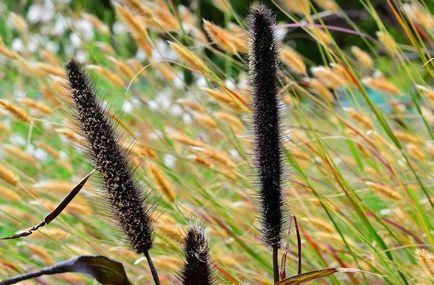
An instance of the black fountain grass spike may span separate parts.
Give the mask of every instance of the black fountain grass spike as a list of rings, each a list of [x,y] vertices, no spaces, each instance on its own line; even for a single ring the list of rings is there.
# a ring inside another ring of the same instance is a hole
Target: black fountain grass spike
[[[128,155],[122,150],[119,144],[120,135],[116,131],[113,123],[98,98],[91,82],[87,75],[83,72],[78,62],[74,60],[70,60],[65,67],[77,118],[83,135],[89,143],[89,152],[96,170],[100,173],[110,206],[111,213],[116,222],[127,238],[132,249],[139,254],[143,254],[147,259],[155,284],[160,284],[159,278],[149,253],[152,246],[153,223],[152,214],[154,207],[150,200],[149,194],[137,186],[130,163]]]
[[[251,7],[248,19],[250,39],[249,46],[249,65],[250,79],[253,90],[253,119],[255,139],[255,158],[259,187],[259,199],[261,211],[261,223],[262,237],[265,243],[272,248],[273,262],[273,274],[275,283],[279,281],[278,251],[281,246],[282,233],[284,225],[284,204],[281,186],[282,166],[282,155],[280,138],[278,96],[279,89],[277,73],[278,51],[276,40],[275,19],[271,11],[263,5],[259,5]]]
[[[211,267],[208,244],[203,228],[198,225],[191,225],[186,235],[184,247],[185,261],[184,267],[179,276],[182,285],[209,285],[213,284],[213,275]]]

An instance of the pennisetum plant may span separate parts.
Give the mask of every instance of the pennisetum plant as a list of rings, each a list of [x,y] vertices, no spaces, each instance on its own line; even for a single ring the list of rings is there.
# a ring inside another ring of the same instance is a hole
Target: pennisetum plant
[[[149,265],[155,284],[160,284],[159,278],[149,253],[152,246],[153,221],[151,217],[153,206],[149,202],[149,196],[146,192],[139,188],[135,180],[128,156],[119,146],[119,136],[112,122],[98,99],[88,76],[82,71],[78,62],[71,59],[65,66],[68,80],[80,128],[89,145],[89,152],[93,160],[94,167],[101,173],[103,185],[110,203],[110,210],[117,223],[126,236],[132,249],[139,254],[145,255]]]
[[[259,188],[259,199],[261,211],[261,228],[264,242],[272,248],[273,270],[274,282],[279,282],[278,251],[281,245],[281,237],[284,224],[284,205],[281,186],[282,164],[279,124],[278,89],[277,67],[278,49],[276,41],[275,20],[271,11],[263,5],[251,7],[248,20],[250,37],[249,48],[249,65],[250,79],[253,90],[253,120],[255,140],[255,150],[254,154],[257,172]]]
[[[182,285],[210,285],[213,283],[212,270],[211,271],[209,252],[208,243],[203,229],[199,226],[190,226],[185,238],[184,250],[185,258],[185,262],[183,270],[180,272],[179,277]]]

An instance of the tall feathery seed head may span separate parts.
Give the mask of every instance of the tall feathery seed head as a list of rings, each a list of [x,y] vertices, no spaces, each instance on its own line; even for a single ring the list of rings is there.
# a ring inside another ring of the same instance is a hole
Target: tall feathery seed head
[[[180,274],[180,279],[183,285],[212,285],[212,269],[211,271],[209,252],[208,243],[203,229],[199,226],[191,226],[189,229],[185,238],[184,252],[186,260],[183,268]]]
[[[275,19],[271,11],[262,5],[251,7],[249,18],[250,38],[249,68],[251,84],[253,88],[253,119],[255,139],[255,156],[259,187],[259,198],[261,211],[263,239],[270,246],[274,248],[280,247],[283,224],[283,200],[281,186],[282,165],[281,156],[281,147],[279,127],[278,86],[277,68],[278,58],[278,47],[276,41]]]
[[[152,238],[153,224],[151,216],[152,206],[147,204],[148,194],[138,187],[133,176],[132,169],[127,156],[118,143],[119,137],[106,111],[98,100],[89,78],[81,69],[79,63],[71,59],[65,66],[78,121],[83,134],[88,141],[90,154],[93,160],[94,167],[100,172],[110,205],[112,214],[119,226],[125,234],[133,250],[140,254],[147,254],[152,245]]]

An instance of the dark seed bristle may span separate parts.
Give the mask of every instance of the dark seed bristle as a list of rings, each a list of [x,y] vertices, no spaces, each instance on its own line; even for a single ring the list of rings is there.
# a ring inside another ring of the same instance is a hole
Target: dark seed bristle
[[[259,193],[263,239],[268,245],[274,248],[280,247],[283,224],[283,200],[281,188],[281,176],[282,172],[281,149],[279,126],[278,88],[277,66],[278,50],[275,33],[275,20],[271,11],[262,5],[251,7],[249,16],[250,38],[249,67],[251,84],[253,88],[253,107],[255,142],[255,159],[259,184]]]
[[[208,285],[212,284],[212,271],[210,265],[210,261],[208,243],[205,236],[203,229],[198,226],[191,226],[185,238],[184,251],[186,259],[184,267],[180,275],[180,279],[183,285]]]
[[[134,180],[132,169],[128,161],[128,157],[121,149],[118,144],[118,136],[112,123],[101,104],[98,100],[90,80],[87,76],[81,69],[79,63],[74,60],[70,60],[65,66],[70,87],[72,91],[72,96],[75,106],[77,115],[83,135],[87,138],[94,165],[101,175],[111,207],[112,213],[117,223],[127,237],[133,250],[141,255],[147,253],[152,246],[152,232],[153,228],[150,213],[153,208],[149,205],[145,204],[147,195],[144,199],[140,190]]]

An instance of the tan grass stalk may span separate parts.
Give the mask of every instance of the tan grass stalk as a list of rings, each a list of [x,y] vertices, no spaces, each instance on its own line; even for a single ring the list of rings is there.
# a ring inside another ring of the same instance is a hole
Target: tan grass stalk
[[[284,63],[293,71],[297,73],[302,75],[306,75],[306,67],[303,60],[301,56],[291,48],[286,46],[285,47],[281,49],[280,57],[283,63]]]
[[[312,33],[315,39],[324,45],[328,45],[332,43],[333,41],[329,34],[320,29],[315,26],[310,26],[309,29]]]
[[[336,232],[333,226],[332,226],[328,223],[320,219],[316,218],[310,218],[306,219],[307,224],[311,224],[317,228],[331,234],[337,233]]]
[[[59,157],[60,159],[60,155],[59,153],[56,149],[41,141],[37,142],[36,145],[42,149],[53,157],[58,159]]]
[[[56,66],[60,63],[59,62],[56,56],[52,53],[46,50],[40,50],[40,52],[39,53],[44,62],[46,62],[52,65]]]
[[[198,124],[203,125],[201,126],[211,129],[209,130],[214,130],[218,128],[218,125],[215,120],[208,115],[198,113],[194,115],[195,119],[196,120]]]
[[[326,100],[329,102],[333,102],[334,101],[334,97],[332,92],[323,84],[318,80],[316,79],[310,79],[307,81],[310,88],[313,92],[321,96]]]
[[[86,146],[87,143],[86,142],[83,137],[74,132],[69,129],[63,128],[59,128],[55,130],[58,133],[62,135],[66,138],[74,142],[80,144],[78,145]]]
[[[218,45],[223,50],[232,54],[236,54],[237,50],[231,38],[231,35],[225,30],[224,29],[217,26],[206,20],[203,20],[204,24],[204,28],[207,33],[214,43]]]
[[[214,114],[217,118],[230,124],[231,127],[234,132],[234,133],[238,134],[242,132],[244,128],[243,124],[239,118],[235,116],[225,112],[215,112]]]
[[[108,58],[111,62],[115,64],[119,70],[124,76],[126,79],[130,80],[134,78],[135,77],[135,73],[128,65],[128,64],[122,61],[111,56],[108,57]]]
[[[391,187],[381,184],[373,182],[366,182],[366,185],[376,193],[382,196],[391,200],[397,201],[401,201],[402,200],[402,196],[396,191],[391,188]]]
[[[317,66],[319,67],[312,67],[311,70],[312,74],[328,87],[334,89],[335,89],[346,84],[345,80],[339,76],[340,75],[334,72],[334,71],[327,67],[321,66]]]
[[[107,43],[99,41],[96,41],[95,44],[96,48],[100,50],[102,52],[108,55],[109,54],[115,54],[115,51],[111,45]]]
[[[15,52],[8,49],[3,43],[2,39],[0,37],[0,55],[6,56],[5,57],[10,59],[14,59],[18,58],[18,54]]]
[[[167,64],[163,63],[153,63],[153,66],[157,69],[158,69],[165,79],[169,82],[173,81],[176,75],[172,68],[170,68]]]
[[[426,29],[429,30],[433,30],[434,28],[434,18],[430,12],[423,7],[420,3],[414,2],[412,3],[404,3],[403,6],[404,11],[406,12],[411,19],[412,20],[418,23]]]
[[[31,252],[42,260],[45,265],[50,265],[54,264],[54,261],[51,254],[43,247],[38,245],[32,244],[26,244],[26,246]]]
[[[371,120],[371,119],[367,117],[362,114],[355,111],[354,109],[350,108],[344,108],[344,110],[350,118],[351,118],[356,121],[367,129],[374,129],[374,125]]]
[[[20,148],[16,146],[10,145],[3,145],[3,147],[10,156],[17,160],[20,160],[30,164],[34,166],[37,162],[35,158],[31,155],[25,152]]]
[[[108,81],[114,85],[119,87],[123,87],[124,85],[124,83],[121,77],[114,73],[114,72],[107,69],[103,67],[96,65],[89,65],[88,67],[89,69],[94,70]]]
[[[423,140],[409,133],[396,130],[394,133],[397,138],[405,142],[419,145],[423,145]]]
[[[347,70],[340,64],[332,63],[330,64],[332,68],[331,71],[336,74],[344,81],[346,86],[353,85],[353,81],[351,77],[348,73]]]
[[[56,96],[56,95],[52,93],[46,85],[41,85],[39,88],[40,93],[51,103],[55,106],[59,106],[60,105],[60,101],[59,100]]]
[[[202,156],[194,156],[193,161],[199,164],[211,169],[213,166],[213,164],[207,159]]]
[[[41,191],[45,193],[67,193],[71,191],[74,187],[75,185],[65,181],[51,180],[48,181],[40,182],[33,185],[31,186],[35,189]]]
[[[163,29],[166,32],[174,32],[179,30],[179,23],[177,19],[171,14],[167,7],[165,8],[158,6],[158,8],[153,11],[154,17],[154,18]]]
[[[117,13],[120,17],[123,22],[129,27],[135,40],[149,58],[152,56],[152,52],[153,50],[151,42],[150,42],[148,33],[145,26],[141,24],[143,23],[127,9],[119,5],[115,7]]]
[[[416,85],[416,87],[431,103],[434,107],[434,90],[431,88],[424,86],[420,85]]]
[[[142,145],[136,144],[132,146],[133,145],[128,144],[124,144],[120,146],[125,149],[127,152],[130,151],[131,151],[137,155],[147,157],[153,159],[157,159],[158,157],[155,151],[154,150],[149,148]]]
[[[89,216],[93,214],[93,212],[89,204],[85,199],[81,198],[81,199],[74,200],[73,202],[69,204],[67,209],[69,213],[78,215]]]
[[[91,14],[87,13],[83,13],[83,18],[87,19],[98,32],[102,34],[107,35],[110,33],[110,30],[108,26],[104,23],[97,17]]]
[[[395,41],[389,33],[381,31],[377,31],[379,32],[376,32],[377,37],[386,49],[386,50],[392,54],[394,54],[398,53],[398,47]]]
[[[205,145],[202,141],[196,140],[193,139],[183,134],[179,133],[174,133],[170,135],[170,137],[171,139],[185,145],[193,146],[198,147],[204,147]]]
[[[139,14],[142,16],[149,18],[152,18],[152,12],[146,7],[138,0],[125,0],[125,3],[132,8]]]
[[[170,45],[175,52],[179,57],[181,59],[186,62],[188,68],[193,69],[191,70],[202,72],[206,71],[206,66],[203,62],[197,55],[190,51],[185,47],[173,42],[169,42]]]
[[[182,244],[183,242],[183,236],[181,233],[181,232],[176,226],[159,222],[158,225],[158,227],[156,229],[157,233],[166,238],[179,244]]]
[[[4,108],[4,109],[8,111],[12,114],[18,119],[24,122],[29,123],[32,121],[30,116],[28,115],[26,111],[19,107],[12,104],[5,100],[0,99],[0,106]]]
[[[369,77],[362,80],[362,83],[373,89],[383,92],[395,95],[397,95],[401,94],[401,90],[394,84],[386,79],[382,77],[375,78],[373,77]]]
[[[410,155],[411,156],[417,160],[426,160],[426,157],[424,153],[420,150],[420,146],[417,146],[413,144],[407,144],[406,147],[407,151]]]
[[[32,239],[42,240],[53,241],[51,240],[56,240],[58,241],[67,239],[71,234],[62,229],[58,227],[54,228],[43,228],[39,230],[34,232],[32,235]]]
[[[337,13],[340,9],[339,7],[334,0],[314,0],[315,3],[320,7],[325,10],[328,10],[334,13]]]
[[[202,88],[202,89],[205,93],[207,95],[213,98],[219,102],[224,104],[234,109],[234,110],[241,111],[242,107],[230,96],[225,92],[222,91],[218,89],[216,89]]]
[[[15,201],[20,201],[21,199],[20,195],[15,191],[4,186],[0,184],[0,196],[1,196],[3,200],[17,202]]]
[[[200,113],[205,113],[205,109],[198,103],[188,99],[183,99],[185,98],[177,100],[177,103],[194,111]]]
[[[214,5],[216,7],[226,14],[230,14],[232,9],[231,2],[228,0],[212,0],[212,2]]]
[[[13,26],[19,31],[22,33],[27,33],[28,29],[26,21],[22,16],[12,12],[9,15],[9,20],[12,25]]]
[[[65,77],[65,73],[63,69],[57,66],[51,64],[45,63],[39,63],[38,62],[37,67],[45,73],[48,74],[50,74],[61,77]]]
[[[155,263],[157,267],[161,270],[165,272],[170,272],[174,273],[178,271],[180,267],[181,268],[182,268],[183,262],[181,258],[174,256],[157,256],[159,257],[155,258]]]
[[[18,184],[19,180],[19,178],[11,171],[2,164],[0,164],[0,179],[13,186],[15,186]]]
[[[282,0],[282,4],[291,12],[307,16],[308,15],[310,14],[310,5],[309,0]]]
[[[434,254],[431,252],[425,249],[417,249],[415,252],[415,256],[418,263],[425,271],[431,275],[431,278],[434,278]]]
[[[235,164],[232,160],[232,159],[222,152],[220,151],[216,151],[212,149],[206,148],[208,149],[201,149],[201,152],[206,156],[216,162],[217,162],[222,165],[231,168],[235,168],[236,165]]]
[[[149,167],[150,175],[153,181],[156,185],[159,191],[165,196],[168,201],[173,203],[175,201],[176,197],[176,190],[172,184],[168,179],[164,173],[154,164],[150,164]]]
[[[48,106],[42,103],[29,98],[23,98],[21,102],[30,108],[34,109],[40,112],[41,113],[48,115],[52,115],[53,113],[52,109]]]
[[[69,91],[66,86],[66,81],[65,83],[64,78],[54,77],[49,79],[49,87],[52,92],[56,96],[60,97],[63,102],[72,103],[72,101],[69,95]]]
[[[356,46],[352,46],[351,48],[351,52],[360,64],[366,68],[372,68],[374,64],[374,62],[373,60],[368,53],[362,50],[358,47]]]
[[[9,131],[9,129],[6,125],[1,122],[0,123],[0,132],[4,133]]]
[[[67,161],[62,159],[58,159],[57,162],[57,164],[65,169],[70,172],[74,171],[73,170],[73,167],[71,163]]]

